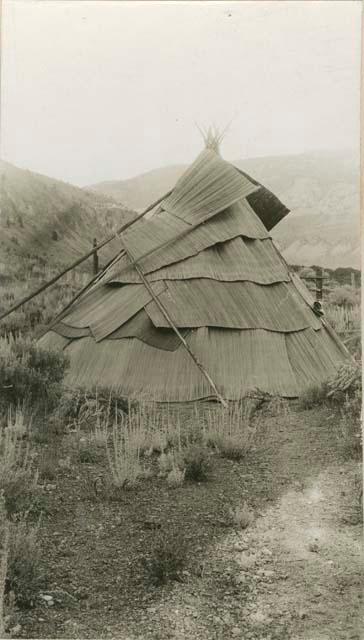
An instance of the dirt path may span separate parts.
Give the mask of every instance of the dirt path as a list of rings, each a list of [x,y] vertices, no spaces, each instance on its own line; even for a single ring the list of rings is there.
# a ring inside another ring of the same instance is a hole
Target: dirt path
[[[257,512],[254,524],[244,531],[233,531],[209,549],[205,557],[202,577],[193,577],[193,570],[187,574],[185,583],[176,585],[172,592],[144,612],[139,619],[109,629],[113,638],[188,638],[215,639],[232,638],[268,640],[338,640],[362,638],[361,631],[361,525],[357,523],[354,487],[357,464],[353,462],[337,463],[337,443],[333,435],[329,416],[312,412],[294,413],[267,420],[265,455],[267,476],[276,481],[272,491],[277,498],[274,504]]]

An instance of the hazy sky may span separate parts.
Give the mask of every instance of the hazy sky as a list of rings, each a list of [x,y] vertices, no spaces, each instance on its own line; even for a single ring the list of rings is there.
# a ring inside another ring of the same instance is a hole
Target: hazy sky
[[[2,62],[1,153],[3,158],[17,165],[77,184],[84,185],[107,179],[126,178],[162,165],[190,162],[201,149],[202,141],[195,124],[206,125],[214,122],[222,126],[233,120],[221,150],[226,159],[302,152],[313,149],[357,148],[359,143],[360,40],[361,5],[359,1],[313,1],[167,2],[47,0],[4,0]]]

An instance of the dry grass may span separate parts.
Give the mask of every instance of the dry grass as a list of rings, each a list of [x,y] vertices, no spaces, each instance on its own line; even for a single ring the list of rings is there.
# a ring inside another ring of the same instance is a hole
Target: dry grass
[[[26,418],[25,408],[20,406],[14,408],[10,406],[8,411],[7,426],[7,431],[11,434],[18,439],[22,439],[29,436],[31,431],[31,422],[28,426],[28,422]]]
[[[359,303],[349,307],[334,305],[336,304],[327,304],[325,307],[325,315],[328,321],[337,333],[342,334],[348,331],[360,330],[361,326],[361,309]]]
[[[29,443],[23,440],[19,440],[17,428],[15,431],[10,412],[9,414],[8,423],[0,427],[0,491],[3,492],[7,512],[11,514],[30,510],[36,494],[38,479],[38,472],[34,471],[33,456],[30,450]]]
[[[201,446],[192,444],[182,452],[184,465],[185,465],[185,475],[186,479],[196,482],[201,482],[207,480],[210,468],[210,461],[209,454],[205,448]]]
[[[134,487],[142,475],[143,471],[140,462],[140,450],[141,444],[144,440],[144,433],[136,430],[132,424],[131,428],[126,421],[121,430],[119,423],[115,423],[112,432],[112,441],[106,445],[107,458],[113,486],[117,489],[121,489]]]
[[[341,406],[338,406],[336,416],[336,433],[342,454],[345,458],[362,460],[363,450],[362,412],[362,397],[361,390],[357,389],[352,395],[346,394]]]
[[[186,470],[185,469],[181,469],[177,466],[174,466],[170,471],[168,474],[166,479],[167,483],[170,488],[175,488],[180,487],[184,484]]]
[[[128,413],[109,410],[111,405],[101,405],[97,399],[86,399],[75,421],[78,452],[80,461],[90,463],[99,462],[105,450],[110,473],[111,484],[118,490],[136,486],[146,475],[141,463],[142,458],[147,462],[154,454],[158,454],[159,476],[166,477],[168,486],[181,486],[186,478],[198,482],[207,479],[210,457],[207,448],[211,447],[222,456],[238,461],[245,457],[254,443],[256,434],[256,426],[252,426],[251,409],[244,404],[236,404],[224,409],[217,405],[196,407],[188,410],[145,402],[129,404]]]
[[[7,581],[10,591],[14,593],[16,602],[19,606],[32,606],[38,594],[39,588],[42,582],[42,576],[40,572],[40,555],[41,551],[38,539],[38,535],[40,524],[40,518],[34,525],[28,522],[26,514],[24,514],[15,521],[10,523],[10,543],[8,560]]]
[[[185,565],[188,551],[186,540],[177,532],[171,532],[163,531],[157,535],[154,542],[149,557],[143,558],[143,564],[150,581],[156,585],[164,584],[170,580],[180,580],[182,571]]]
[[[158,463],[160,476],[164,476],[170,473],[174,468],[178,466],[175,457],[175,455],[171,452],[166,453],[162,452],[158,459]]]
[[[253,522],[254,518],[252,513],[248,506],[247,506],[245,502],[242,506],[237,506],[229,510],[229,517],[231,522],[233,526],[239,529],[245,529]]]
[[[220,455],[229,459],[238,461],[244,458],[251,448],[254,442],[256,434],[256,428],[247,417],[246,407],[236,404],[225,409],[220,407],[206,413],[204,427],[204,439],[207,444],[214,447],[220,454]]]
[[[4,496],[0,492],[0,638],[5,638],[5,589],[7,576],[8,562],[10,547],[10,525],[7,519],[7,517]]]

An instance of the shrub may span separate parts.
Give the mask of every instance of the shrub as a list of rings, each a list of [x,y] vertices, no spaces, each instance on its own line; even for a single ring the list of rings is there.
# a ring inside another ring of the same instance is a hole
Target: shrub
[[[108,415],[106,416],[98,416],[95,423],[90,435],[90,441],[98,448],[106,446],[108,439],[108,431],[109,419]]]
[[[176,488],[182,486],[184,482],[185,477],[186,469],[181,470],[178,466],[174,466],[168,474],[167,477],[167,483],[170,488]]]
[[[325,315],[329,323],[330,323],[337,333],[341,334],[350,331],[356,331],[360,334],[361,324],[361,308],[359,303],[352,306],[340,306],[336,304],[329,304],[325,306]]]
[[[253,445],[256,435],[256,428],[250,419],[250,410],[249,405],[244,404],[226,408],[217,408],[213,411],[208,413],[207,425],[205,427],[205,440],[207,444],[214,447],[219,452],[221,456],[235,461],[239,461],[245,457]]]
[[[208,474],[210,466],[210,461],[208,453],[204,448],[196,445],[192,445],[183,453],[183,457],[185,465],[185,475],[186,479],[198,482],[204,481],[208,478]]]
[[[327,397],[328,389],[327,384],[323,383],[318,385],[313,385],[306,390],[300,397],[298,405],[302,410],[307,410],[318,406],[327,404]]]
[[[245,458],[252,446],[252,437],[250,437],[250,432],[246,433],[242,432],[232,433],[215,433],[211,435],[209,441],[217,450],[221,456],[227,459],[238,462]]]
[[[111,420],[113,420],[121,416],[122,413],[127,414],[133,406],[131,402],[127,400],[116,391],[109,387],[98,386],[88,390],[87,395],[92,398],[97,398],[100,405],[109,408]]]
[[[165,475],[171,472],[175,466],[177,466],[175,459],[175,458],[172,452],[167,452],[169,453],[162,452],[158,459],[158,464],[160,472],[160,475]]]
[[[37,494],[37,488],[38,474],[33,471],[33,458],[30,452],[29,444],[18,440],[16,432],[4,426],[0,428],[0,492],[3,492],[7,513],[10,515],[31,510],[36,500]]]
[[[38,467],[39,475],[42,480],[48,480],[50,481],[55,479],[57,472],[58,459],[57,450],[54,445],[50,447],[44,447],[40,459],[38,463]]]
[[[352,397],[356,392],[361,390],[361,363],[357,362],[349,362],[341,366],[336,373],[327,383],[327,396],[336,403],[343,403],[349,393]]]
[[[10,545],[10,526],[6,516],[5,500],[1,492],[0,494],[0,638],[5,638],[5,595],[6,583]]]
[[[28,436],[30,431],[26,419],[25,410],[18,406],[14,411],[10,405],[8,412],[7,421],[7,430],[13,434],[17,439],[22,439]]]
[[[349,285],[342,285],[332,290],[329,295],[329,302],[338,306],[353,306],[360,303],[360,290],[352,287]]]
[[[21,607],[25,607],[32,606],[43,582],[43,577],[40,571],[40,546],[37,538],[40,525],[40,520],[35,524],[28,524],[25,515],[10,523],[10,546],[8,560],[8,567],[6,583],[6,593],[14,592],[16,604]]]
[[[96,442],[91,439],[87,438],[81,438],[79,441],[78,453],[79,461],[82,463],[95,463],[99,462],[103,459],[104,455],[104,447],[102,447],[102,443],[105,446],[106,443]]]
[[[15,338],[29,329],[30,325],[25,313],[18,310],[13,313],[2,320],[0,326],[0,336],[4,337],[9,336]],[[9,297],[9,304],[14,300]]]
[[[138,438],[134,439],[133,431],[129,431],[128,426],[122,431],[117,423],[114,426],[112,436],[112,444],[111,448],[107,442],[106,447],[107,456],[111,477],[111,481],[116,489],[130,488],[136,485],[137,481],[142,475],[142,469],[140,463],[139,443]]]
[[[361,392],[358,390],[352,395],[347,394],[342,404],[338,406],[337,413],[337,434],[340,446],[344,457],[353,458],[358,460],[362,459],[362,427],[361,423],[362,401]]]
[[[220,453],[221,456],[230,460],[237,462],[241,461],[246,456],[248,449],[245,443],[241,438],[239,434],[235,434],[231,435],[221,435],[216,439],[215,444]]]
[[[87,395],[79,389],[73,390],[65,389],[61,397],[58,405],[56,411],[57,416],[63,421],[68,423],[72,423],[78,420],[81,409],[87,399]]]
[[[330,406],[334,411],[333,418],[333,424],[336,425],[336,431],[340,446],[345,457],[357,458],[361,458],[362,452],[362,428],[361,424],[362,410],[361,375],[361,364],[352,362],[342,366],[334,377],[328,381],[327,387],[328,391],[327,395]]]
[[[361,332],[358,330],[356,333],[350,336],[344,342],[346,347],[353,357],[357,360],[361,360],[362,356],[362,349]]]
[[[253,521],[253,514],[245,503],[241,506],[238,506],[229,510],[229,514],[232,525],[240,529],[246,529]]]
[[[363,474],[362,461],[358,466],[355,473],[354,478],[354,494],[356,498],[356,510],[358,514],[358,521],[363,523]]]
[[[27,340],[16,340],[0,339],[3,343],[0,352],[0,380],[1,395],[0,401],[3,406],[11,405],[15,406],[19,403],[27,403],[32,406],[37,406],[40,411],[52,411],[56,406],[61,396],[62,390],[61,383],[69,361],[63,353],[54,353],[40,349]]]
[[[185,565],[187,556],[187,545],[186,541],[181,534],[174,532],[170,533],[166,532],[162,532],[156,538],[149,557],[143,559],[143,565],[151,582],[156,585],[164,584],[170,580],[180,580],[182,571]]]
[[[149,443],[149,449],[148,453],[151,455],[153,453],[160,453],[158,454],[164,453],[168,445],[167,437],[166,433],[156,430],[158,431],[154,431],[150,434]]]
[[[30,433],[32,440],[38,443],[55,445],[55,443],[61,439],[65,433],[66,427],[64,423],[59,418],[57,414],[46,415],[38,414],[32,416],[32,428]]]

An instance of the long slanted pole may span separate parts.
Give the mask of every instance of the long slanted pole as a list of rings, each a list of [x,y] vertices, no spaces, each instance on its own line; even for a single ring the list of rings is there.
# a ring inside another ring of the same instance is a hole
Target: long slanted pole
[[[78,259],[50,280],[33,292],[8,309],[7,311],[0,315],[0,321],[51,286],[67,273],[79,265],[95,253],[94,252],[102,248],[121,233],[141,219],[150,211],[167,197],[170,195],[171,191],[169,192],[150,205],[140,214],[137,217],[121,226],[117,231],[95,246],[86,254]],[[85,287],[87,288],[91,285],[95,278]]]
[[[108,269],[111,268],[113,263],[116,263],[119,258],[125,251],[123,250],[105,266],[104,270],[97,275],[97,277],[92,279],[70,302],[54,320],[51,325],[47,327],[45,332],[49,331],[62,319],[73,304],[94,284],[93,292],[101,285],[96,283],[103,277]],[[133,260],[119,271],[119,275],[124,272],[132,266],[141,261],[155,252],[175,242],[185,236],[193,230],[205,223],[211,218],[206,219],[191,225],[180,233],[173,237],[152,248],[148,251],[136,259]],[[121,239],[119,234],[117,234],[118,239]]]
[[[184,347],[201,372],[207,380],[209,384],[212,388],[218,399],[226,409],[228,405],[218,390],[214,382],[202,364],[198,359],[189,346],[187,342],[178,329],[171,318],[167,310],[163,304],[155,294],[151,286],[137,262],[133,258],[125,244],[124,240],[120,236],[120,240],[129,258],[132,262],[140,278],[156,304],[172,329],[178,337]]]
[[[118,273],[119,275],[123,273],[131,267],[148,257],[152,254],[181,239],[192,231],[206,222],[212,218],[210,217],[199,221],[189,226],[180,233],[173,237],[152,248],[137,258],[135,259],[130,258],[130,262],[122,268],[120,270]],[[105,269],[100,275],[100,277],[104,275]],[[119,234],[117,234],[118,239],[122,240],[121,239]],[[117,256],[118,258],[122,252]]]

